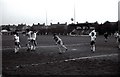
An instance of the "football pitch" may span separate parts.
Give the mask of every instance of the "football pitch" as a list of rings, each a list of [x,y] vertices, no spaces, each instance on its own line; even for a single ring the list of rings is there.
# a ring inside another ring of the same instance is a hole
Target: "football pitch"
[[[3,35],[2,38],[2,71],[3,75],[15,75],[13,76],[20,75],[114,75],[118,74],[118,53],[119,51],[117,47],[116,40],[114,37],[115,36],[110,36],[108,40],[108,42],[104,42],[104,37],[102,36],[97,36],[96,45],[96,49],[95,53],[92,53],[90,49],[90,37],[86,36],[60,36],[60,37],[63,41],[65,45],[68,49],[69,50],[61,54],[59,54],[59,51],[51,35],[38,35],[37,38],[37,46],[36,51],[32,51],[28,52],[26,46],[27,40],[26,36],[20,35],[20,39],[22,48],[20,50],[16,55],[14,52],[14,45],[13,36],[9,35],[10,36]]]

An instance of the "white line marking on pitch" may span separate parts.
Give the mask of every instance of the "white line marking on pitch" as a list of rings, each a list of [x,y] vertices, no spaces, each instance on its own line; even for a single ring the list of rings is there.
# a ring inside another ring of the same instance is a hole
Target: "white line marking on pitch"
[[[50,46],[37,46],[37,48],[43,47],[41,48],[52,47],[57,47],[57,45],[52,45]],[[70,46],[81,45],[85,45],[90,43],[82,43],[80,44],[74,44],[67,45],[65,46]],[[15,48],[2,48],[4,49],[0,49],[1,50],[6,50],[13,49]],[[21,49],[24,49],[28,47],[26,47],[21,47]]]
[[[78,49],[72,49],[70,50],[76,51]]]
[[[29,64],[19,65],[15,66],[15,68],[19,68],[21,66],[25,67],[28,66],[36,66],[40,65],[47,64],[60,63],[69,61],[73,61],[78,60],[87,59],[96,58],[105,57],[118,56],[118,54],[107,54],[105,55],[98,55],[94,56],[82,57],[70,59],[63,60],[50,62],[42,63],[33,64]]]
[[[107,57],[110,56],[108,57],[113,56],[118,56],[118,54],[108,54],[104,55],[100,55],[94,56],[83,57],[70,59],[64,60],[67,61],[78,60],[82,59],[86,59],[97,58],[103,57]]]

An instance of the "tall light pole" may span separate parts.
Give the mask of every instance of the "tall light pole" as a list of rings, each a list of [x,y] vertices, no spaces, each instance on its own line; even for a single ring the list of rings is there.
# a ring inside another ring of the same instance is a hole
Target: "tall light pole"
[[[76,11],[75,4],[75,0],[74,1],[74,25],[76,21]]]
[[[73,9],[73,18],[71,18],[72,23],[74,23],[75,25],[76,19],[76,11],[75,4],[75,0],[72,1],[74,1],[73,4],[74,2]]]
[[[120,30],[120,0],[118,3],[118,30]]]
[[[47,25],[47,10],[46,12],[46,27]]]

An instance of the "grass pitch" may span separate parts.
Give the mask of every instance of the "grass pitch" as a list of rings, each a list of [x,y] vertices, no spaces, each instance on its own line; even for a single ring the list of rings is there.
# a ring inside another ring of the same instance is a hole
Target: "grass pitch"
[[[104,37],[102,36],[98,36],[96,42],[96,52],[94,53],[93,54],[90,50],[90,38],[87,36],[75,36],[77,37],[69,36],[60,36],[67,47],[68,49],[69,50],[62,54],[58,54],[59,52],[59,51],[53,39],[52,40],[52,36],[48,35],[37,36],[37,41],[38,43],[36,51],[28,52],[26,51],[26,47],[27,39],[25,36],[21,35],[20,34],[20,39],[22,48],[20,50],[16,55],[14,52],[14,47],[13,36],[3,36],[2,39],[2,58],[3,64],[2,62],[3,71],[2,69],[3,75],[15,75],[13,76],[22,75],[114,75],[118,74],[118,54],[119,50],[118,50],[115,38],[111,36],[109,37],[108,42],[105,43],[104,41]]]

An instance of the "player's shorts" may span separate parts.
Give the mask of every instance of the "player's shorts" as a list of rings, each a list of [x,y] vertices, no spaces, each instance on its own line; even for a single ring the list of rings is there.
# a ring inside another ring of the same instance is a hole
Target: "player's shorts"
[[[15,46],[18,46],[19,48],[20,42],[15,42]]]
[[[65,44],[61,41],[56,42],[60,45],[61,45]]]
[[[108,39],[108,36],[105,36],[106,39]]]
[[[36,40],[33,40],[32,38],[31,42],[36,46],[37,46]]]
[[[90,44],[90,45],[94,45],[95,43],[95,41],[91,41]]]
[[[30,43],[32,39],[28,39],[28,41],[27,39],[28,43]]]
[[[120,37],[118,40],[119,44],[120,42]]]

